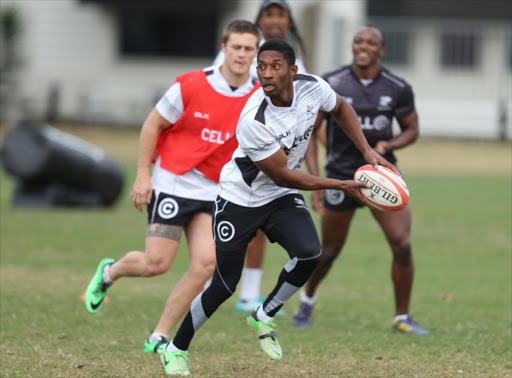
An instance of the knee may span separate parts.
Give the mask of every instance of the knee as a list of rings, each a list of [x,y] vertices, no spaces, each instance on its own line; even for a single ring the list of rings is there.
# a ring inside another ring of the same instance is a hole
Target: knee
[[[237,285],[238,281],[234,277],[228,276],[220,276],[218,271],[214,269],[214,271],[211,283],[207,290],[214,290],[217,298],[222,302],[230,298],[236,290]]]
[[[144,277],[151,277],[160,275],[166,273],[170,266],[170,263],[164,259],[150,259],[146,258],[144,262],[145,264],[143,274]]]
[[[412,261],[412,257],[411,246],[410,242],[407,238],[397,243],[392,245],[392,249],[394,261],[398,264],[403,266],[407,266],[411,265]]]
[[[333,251],[329,248],[325,248],[322,252],[322,254],[320,258],[319,265],[322,269],[329,269],[332,265],[338,255],[338,253]]]
[[[321,260],[322,252],[320,251],[321,252],[317,252],[317,253],[314,257],[309,260],[311,265],[312,265],[313,269],[314,269],[320,264]]]
[[[203,260],[198,263],[191,264],[189,271],[192,274],[199,277],[204,278],[205,281],[210,278],[213,274],[215,269],[215,258],[211,258],[213,259],[207,259]]]
[[[314,249],[311,249],[307,250],[301,251],[300,258],[299,257],[300,264],[303,268],[304,269],[312,272],[320,263],[321,261],[322,252],[321,251],[317,249],[313,250]]]

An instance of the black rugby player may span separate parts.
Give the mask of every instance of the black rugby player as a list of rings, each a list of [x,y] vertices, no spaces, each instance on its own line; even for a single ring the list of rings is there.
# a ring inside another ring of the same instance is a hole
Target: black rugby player
[[[358,116],[362,130],[371,147],[394,165],[396,161],[393,151],[407,146],[415,142],[419,136],[418,117],[415,107],[413,90],[409,84],[381,65],[380,60],[386,49],[382,34],[376,27],[366,26],[357,32],[353,40],[353,61],[351,65],[343,66],[323,76],[335,91],[351,104]],[[356,209],[362,206],[351,197],[338,190],[329,190],[312,192],[313,207],[322,215],[322,254],[320,262],[301,293],[301,302],[292,323],[296,326],[307,327],[312,325],[311,316],[317,296],[316,292],[321,281],[328,273],[334,261],[340,253],[348,235],[349,228]],[[414,268],[410,241],[411,213],[408,206],[399,212],[387,212],[371,209],[373,215],[385,234],[393,255],[391,271],[391,276],[394,286],[395,306],[394,329],[400,332],[425,335],[429,333],[420,327],[408,313],[414,274]],[[327,157],[326,171],[327,177],[343,180],[352,178],[357,168],[365,164],[363,156],[331,116],[320,112],[306,158],[306,163],[311,173],[318,176],[318,165],[315,139],[323,121],[327,120]],[[393,117],[397,119],[401,132],[393,136],[392,123]]]
[[[213,215],[213,226],[216,251],[216,266],[211,285],[193,300],[189,313],[185,317],[173,340],[167,344],[161,356],[167,375],[189,375],[187,351],[196,332],[235,291],[243,269],[247,244],[261,228],[270,240],[279,244],[285,249],[289,259],[279,275],[275,286],[262,305],[248,315],[247,322],[257,334],[261,348],[267,356],[274,360],[282,360],[282,350],[277,338],[273,318],[290,297],[304,285],[320,260],[321,248],[315,225],[299,190],[338,189],[362,202],[360,189],[370,186],[350,179],[342,181],[310,175],[300,170],[318,111],[328,112],[336,119],[365,157],[365,161],[374,166],[380,164],[396,170],[395,166],[389,163],[369,145],[360,129],[355,112],[324,80],[315,75],[297,74],[294,50],[285,40],[271,38],[260,47],[257,57],[257,71],[262,87],[252,95],[241,112],[236,134],[239,146],[221,172],[220,187]],[[216,373],[224,376],[223,370]]]

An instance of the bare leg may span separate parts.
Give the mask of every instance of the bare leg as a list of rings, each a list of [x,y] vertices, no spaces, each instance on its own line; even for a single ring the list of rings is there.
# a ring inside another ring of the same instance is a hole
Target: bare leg
[[[391,270],[391,275],[394,286],[395,304],[395,315],[408,314],[414,275],[414,266],[411,249],[410,239],[411,215],[409,207],[397,212],[385,212],[374,210],[372,212],[384,232],[392,251],[393,255]]]
[[[305,292],[308,297],[313,297],[320,283],[328,273],[334,261],[340,253],[348,235],[350,224],[354,214],[354,210],[336,211],[325,209],[325,213],[322,219],[322,254],[319,264],[307,282],[305,288]]]
[[[146,236],[146,252],[134,251],[129,252],[120,259],[110,266],[109,271],[110,278],[114,281],[121,277],[149,277],[159,275],[165,273],[172,264],[176,255],[179,244],[181,233],[183,228],[180,226],[173,226],[158,224],[148,225]]]
[[[212,275],[215,267],[215,247],[212,232],[212,218],[210,214],[204,213],[199,213],[194,216],[192,220],[185,229],[189,249],[190,259],[190,264],[189,269],[172,291],[167,301],[160,319],[153,332],[169,334],[172,329],[183,317],[189,309],[192,301],[203,289],[206,282]]]

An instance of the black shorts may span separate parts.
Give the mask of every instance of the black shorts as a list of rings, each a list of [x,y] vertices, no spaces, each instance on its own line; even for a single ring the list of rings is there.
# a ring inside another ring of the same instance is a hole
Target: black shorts
[[[351,210],[365,206],[359,203],[353,198],[341,190],[329,189],[324,190],[323,206],[329,210],[338,211]]]
[[[153,190],[151,202],[147,207],[147,212],[148,224],[160,224],[184,226],[188,224],[196,213],[201,212],[212,214],[214,203],[213,201],[205,201],[188,199],[161,192],[156,192]]]
[[[217,249],[226,251],[245,250],[251,239],[256,235],[256,231],[261,228],[271,242],[277,242],[286,249],[295,243],[310,244],[316,245],[318,238],[315,226],[302,195],[298,194],[291,194],[279,198],[263,206],[251,208],[237,205],[217,196],[213,218],[213,232]],[[321,248],[318,243],[318,251]]]

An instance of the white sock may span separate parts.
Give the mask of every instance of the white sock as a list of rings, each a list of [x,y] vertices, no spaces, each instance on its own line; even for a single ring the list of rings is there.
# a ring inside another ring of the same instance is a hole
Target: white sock
[[[312,306],[315,304],[318,297],[318,295],[316,294],[312,297],[307,296],[307,295],[304,289],[300,293],[300,301]]]
[[[259,306],[256,316],[257,316],[258,320],[262,321],[265,323],[269,322],[267,321],[274,319],[263,312],[263,306]]]
[[[400,321],[407,320],[408,316],[408,314],[402,314],[398,315],[395,315],[394,320],[396,321]]]
[[[257,299],[260,295],[260,288],[262,273],[262,268],[245,268],[243,274],[241,288],[239,296],[241,300],[248,301],[252,301]]]
[[[157,332],[152,332],[149,338],[148,339],[149,343],[160,340],[161,336],[162,337],[166,340],[168,340],[168,335],[166,334],[161,333]]]
[[[166,349],[167,352],[170,353],[174,351],[182,351],[182,350],[178,348],[174,345],[172,341],[168,343]],[[186,350],[185,352],[187,352]]]
[[[113,283],[113,282],[109,275],[109,269],[112,264],[108,264],[103,268],[102,275],[102,279],[105,284],[110,285]]]

